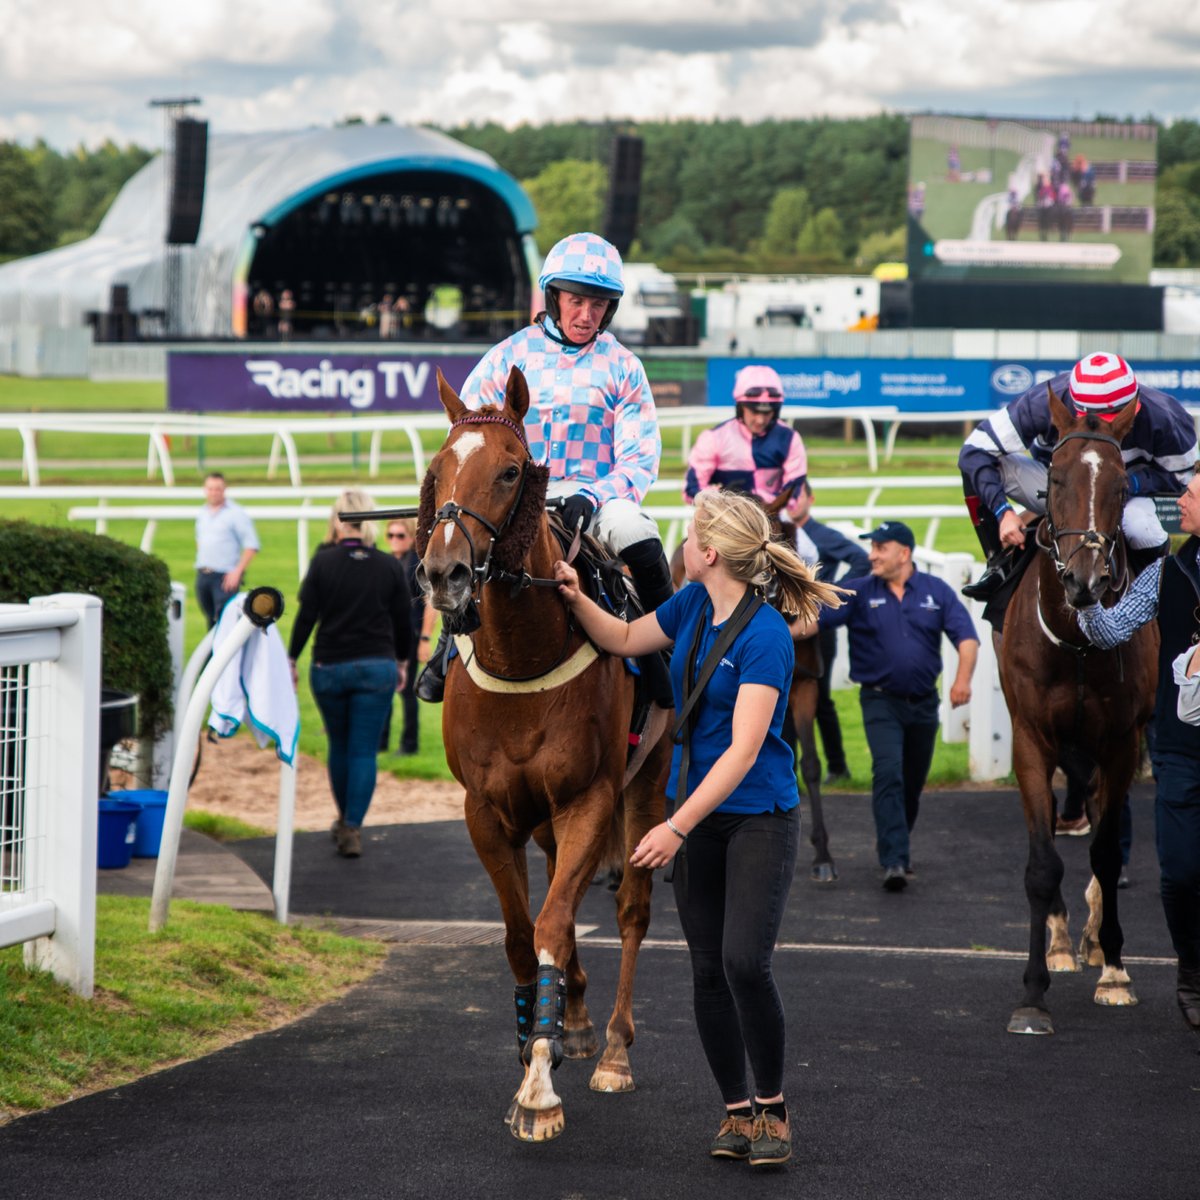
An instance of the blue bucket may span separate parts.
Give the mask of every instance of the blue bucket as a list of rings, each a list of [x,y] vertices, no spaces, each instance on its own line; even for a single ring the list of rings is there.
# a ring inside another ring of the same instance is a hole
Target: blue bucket
[[[140,813],[137,820],[137,830],[132,852],[133,857],[156,858],[159,853],[168,796],[167,791],[154,789],[141,789],[108,792],[110,798],[140,805]]]
[[[102,869],[119,869],[128,867],[136,838],[137,822],[140,805],[123,800],[100,798],[99,803],[98,832],[97,842],[98,852],[98,867]]]

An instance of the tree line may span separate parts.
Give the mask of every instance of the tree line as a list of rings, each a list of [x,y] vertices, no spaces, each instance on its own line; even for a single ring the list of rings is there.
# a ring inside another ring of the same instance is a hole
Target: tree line
[[[897,113],[852,119],[743,121],[571,122],[507,129],[495,124],[449,127],[442,132],[489,154],[527,189],[540,218],[536,237],[543,252],[568,231],[601,226],[612,137],[619,132],[635,132],[644,140],[638,233],[630,258],[649,258],[671,271],[734,270],[769,272],[865,270],[880,262],[903,259],[909,119]],[[41,141],[30,147],[0,141],[0,261],[44,251],[91,235],[126,180],[153,156],[148,148],[112,144],[61,153]],[[1179,121],[1159,129],[1155,264],[1165,266],[1200,266],[1200,122]]]

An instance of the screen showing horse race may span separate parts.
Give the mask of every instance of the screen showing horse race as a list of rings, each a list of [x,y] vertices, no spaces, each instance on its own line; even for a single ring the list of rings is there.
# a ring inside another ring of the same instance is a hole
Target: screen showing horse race
[[[907,262],[911,279],[992,279],[1146,284],[1152,262],[1158,131],[1154,125],[1031,119],[991,119],[922,115],[911,119]]]

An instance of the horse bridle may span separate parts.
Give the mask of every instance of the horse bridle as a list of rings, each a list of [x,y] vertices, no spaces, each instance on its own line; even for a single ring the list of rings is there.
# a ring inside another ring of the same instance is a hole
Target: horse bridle
[[[451,430],[467,425],[480,424],[501,424],[516,435],[525,453],[525,460],[521,467],[519,481],[514,501],[498,526],[478,512],[450,500],[435,511],[433,524],[429,531],[430,538],[439,524],[451,523],[463,534],[470,552],[472,581],[471,590],[473,594],[492,578],[499,577],[509,578],[509,573],[492,569],[492,555],[496,544],[511,523],[520,505],[532,459],[523,428],[515,422],[500,414],[471,412],[452,422]],[[462,519],[466,515],[481,525],[491,535],[487,548],[480,563],[476,542]]]
[[[1093,529],[1056,529],[1052,517],[1049,491],[1050,484],[1048,476],[1046,498],[1046,515],[1044,525],[1049,541],[1043,540],[1043,525],[1039,524],[1035,537],[1036,544],[1049,554],[1060,577],[1065,574],[1073,557],[1082,550],[1090,549],[1104,555],[1110,578],[1114,576],[1116,555],[1119,546],[1120,518],[1113,533],[1109,534]],[[1056,443],[1051,452],[1051,459],[1065,443],[1074,439],[1100,442],[1112,445],[1120,455],[1120,442],[1106,434],[1083,430],[1076,430],[1066,434]],[[1078,536],[1082,540],[1063,558],[1060,547],[1060,540],[1068,536]]]

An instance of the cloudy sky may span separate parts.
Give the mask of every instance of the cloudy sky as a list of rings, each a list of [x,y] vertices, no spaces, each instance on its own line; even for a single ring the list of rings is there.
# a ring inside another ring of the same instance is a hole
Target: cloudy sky
[[[349,114],[446,125],[491,119],[509,125],[581,118],[769,118],[922,110],[1088,118],[1096,114],[1200,118],[1200,7],[1192,0],[736,0],[540,0],[117,0],[0,0],[0,139],[45,139],[61,149],[110,138],[156,147],[162,140],[162,118],[147,106],[151,98],[199,95],[214,131],[248,131],[328,124]]]

